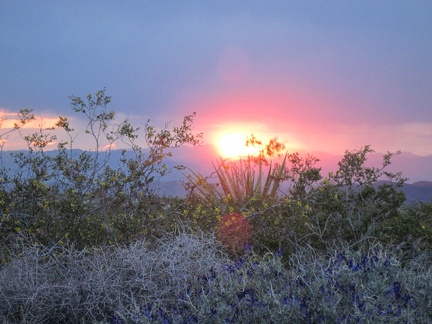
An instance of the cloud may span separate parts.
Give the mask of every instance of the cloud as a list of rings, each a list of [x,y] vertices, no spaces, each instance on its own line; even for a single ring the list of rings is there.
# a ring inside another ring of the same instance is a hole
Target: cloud
[[[375,151],[384,153],[388,151],[397,151],[410,152],[420,156],[432,155],[432,123],[423,123],[419,124],[409,123],[402,123],[400,124],[385,124],[376,126],[367,124],[359,125],[334,125],[330,133],[331,137],[339,139],[335,143],[335,147],[336,151],[341,152],[346,149],[356,149],[362,146],[370,144]]]
[[[42,115],[32,112],[34,115],[34,120],[29,121],[24,125],[21,124],[21,121],[17,112],[12,111],[5,108],[0,108],[0,128],[6,131],[15,128],[16,125],[20,126],[20,128],[35,129],[50,127],[54,125],[58,120],[58,118],[52,116],[52,114],[48,115]]]
[[[331,150],[352,147],[371,141],[381,148],[398,146],[402,149],[410,147],[420,153],[430,150],[430,138],[419,123],[432,123],[432,116],[430,112],[432,67],[430,56],[432,46],[431,1],[418,1],[414,4],[402,1],[380,2],[373,1],[349,2],[338,1],[328,2],[283,1],[270,4],[254,0],[246,2],[213,2],[193,1],[185,3],[137,2],[125,6],[114,1],[101,6],[98,2],[76,1],[61,5],[54,3],[42,5],[31,2],[4,1],[0,4],[2,47],[0,103],[4,107],[33,107],[38,114],[40,106],[52,113],[70,114],[67,96],[71,94],[82,96],[106,86],[108,94],[113,97],[112,108],[142,126],[149,117],[158,124],[176,119],[195,110],[198,114],[196,120],[204,133],[212,131],[212,126],[222,122],[244,124],[256,131],[257,123],[264,124],[269,133],[282,134],[289,142],[312,149],[318,148]]]

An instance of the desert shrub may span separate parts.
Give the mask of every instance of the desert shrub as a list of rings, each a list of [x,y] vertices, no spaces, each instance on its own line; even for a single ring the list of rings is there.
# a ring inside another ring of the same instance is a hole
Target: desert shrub
[[[47,247],[34,245],[25,249],[0,271],[0,321],[7,322],[67,323],[72,322],[149,323],[254,322],[308,322],[313,323],[356,322],[429,322],[432,318],[432,286],[431,257],[425,254],[402,264],[400,251],[394,247],[376,244],[367,248],[354,248],[347,245],[335,245],[332,250],[320,251],[307,247],[294,251],[287,262],[278,255],[270,253],[260,257],[252,251],[234,260],[229,258],[218,244],[215,237],[182,229],[175,234],[168,234],[156,244],[141,240],[127,246],[113,246],[78,250],[70,246]]]
[[[280,164],[276,164],[264,174],[264,166],[272,166],[266,159],[272,158],[275,152],[274,148],[283,149],[283,145],[275,146],[275,139],[262,149],[259,156],[237,161],[223,161],[214,165],[216,177],[214,181],[193,172],[188,178],[189,199],[191,203],[187,215],[203,228],[215,228],[225,215],[235,212],[240,213],[250,220],[252,228],[252,242],[255,248],[264,251],[282,248],[287,255],[299,247],[308,244],[316,248],[325,249],[335,241],[347,241],[351,244],[361,244],[379,238],[384,223],[391,219],[397,218],[405,200],[404,194],[398,189],[406,179],[399,173],[388,172],[387,168],[391,163],[392,153],[385,154],[381,166],[373,167],[367,165],[368,155],[374,151],[368,145],[357,151],[347,151],[338,165],[339,169],[324,178],[316,164],[319,160],[310,156],[301,157],[298,153],[285,154]],[[377,186],[378,180],[389,179],[387,183]]]
[[[417,203],[404,206],[399,213],[384,221],[379,228],[379,237],[384,241],[399,245],[404,249],[407,258],[411,258],[420,253],[426,252],[430,252],[432,248],[432,203]]]
[[[0,321],[39,323],[70,323],[100,321],[109,321],[120,310],[132,309],[135,305],[175,303],[179,294],[184,291],[199,278],[205,276],[214,271],[220,272],[228,259],[218,248],[214,238],[182,231],[176,235],[169,234],[155,245],[142,240],[128,246],[119,247],[109,246],[90,249],[77,249],[72,246],[41,246],[34,245],[26,248],[0,271]]]
[[[321,253],[308,249],[299,250],[291,256],[289,268],[284,265],[281,258],[270,254],[263,259],[252,255],[226,263],[222,271],[212,271],[175,295],[175,302],[171,299],[164,302],[142,304],[134,310],[119,313],[116,323],[163,323],[183,323],[220,322],[229,323],[252,322],[268,323],[281,322],[320,323],[403,322],[428,322],[432,315],[430,310],[431,300],[426,294],[432,289],[429,279],[431,275],[429,266],[413,263],[404,268],[394,253],[378,245],[375,249],[360,251],[345,246],[331,252]]]
[[[279,230],[275,231],[275,227],[279,228],[283,225],[279,218],[272,216],[278,208],[288,200],[301,200],[321,177],[319,168],[314,166],[319,160],[310,156],[302,157],[297,153],[291,153],[279,154],[286,147],[275,139],[271,140],[265,145],[252,135],[246,144],[260,147],[259,156],[250,156],[236,160],[223,160],[213,165],[215,177],[205,177],[200,174],[193,172],[187,176],[186,188],[189,193],[187,202],[189,207],[184,215],[204,229],[210,231],[220,227],[221,220],[233,213],[241,214],[249,220],[256,226],[252,231],[255,237],[255,241],[262,245],[267,245],[266,238],[267,234],[262,232],[267,230],[276,241],[280,239]],[[271,222],[273,227],[269,226]]]
[[[181,125],[170,128],[166,125],[159,131],[147,121],[144,130],[144,139],[147,147],[143,148],[136,144],[139,130],[128,121],[117,122],[113,111],[107,110],[111,98],[105,94],[105,90],[100,90],[94,95],[90,94],[85,98],[71,97],[71,105],[74,112],[84,115],[87,119],[85,134],[88,143],[93,144],[93,148],[86,151],[73,149],[77,135],[66,117],[61,117],[53,126],[41,128],[33,133],[22,136],[28,147],[27,151],[15,152],[11,153],[15,163],[15,169],[8,170],[4,164],[1,168],[0,195],[0,239],[3,246],[8,246],[9,239],[15,235],[28,242],[38,242],[44,245],[64,244],[69,241],[79,248],[106,244],[130,242],[143,235],[158,235],[164,231],[165,224],[160,222],[163,215],[161,198],[157,196],[152,186],[153,182],[171,171],[165,162],[167,158],[172,156],[172,149],[185,144],[198,145],[202,135],[192,133],[191,127],[195,114],[185,116]],[[63,130],[68,141],[58,141],[57,151],[46,151],[46,146],[57,141],[57,135],[51,135],[54,129]],[[114,146],[119,141],[128,148],[121,151],[121,156],[115,168],[110,161]],[[21,123],[16,125],[11,131],[16,131],[34,117],[28,109],[20,114]],[[2,249],[3,259],[7,258],[7,251]],[[7,136],[9,130],[0,136]],[[174,166],[180,170],[184,166]]]
[[[431,287],[430,283],[420,281],[431,275],[429,257],[424,257],[423,264],[418,260],[403,267],[398,254],[391,251],[391,247],[386,247],[379,244],[363,249],[353,249],[347,246],[340,246],[331,251],[316,255],[313,251],[302,250],[295,254],[291,260],[293,267],[297,274],[295,287],[299,300],[303,301],[303,314],[313,322],[396,322],[428,321],[432,314],[429,309],[431,300],[424,295],[425,291],[430,291]]]
[[[251,231],[248,219],[244,215],[237,213],[231,213],[225,215],[221,220],[217,227],[217,237],[220,242],[229,249],[233,252],[242,252],[249,243]]]

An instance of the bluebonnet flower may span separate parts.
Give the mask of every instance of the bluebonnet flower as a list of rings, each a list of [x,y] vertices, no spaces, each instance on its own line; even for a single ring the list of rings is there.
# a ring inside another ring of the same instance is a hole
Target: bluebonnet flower
[[[283,253],[282,255],[282,247],[281,249],[280,245],[276,251],[275,256],[279,258],[282,257]]]
[[[399,299],[401,297],[400,290],[401,290],[400,287],[400,283],[396,281],[396,282],[393,283],[393,291],[397,299]]]
[[[244,245],[244,251],[246,255],[252,254],[252,246],[249,242],[245,242]]]

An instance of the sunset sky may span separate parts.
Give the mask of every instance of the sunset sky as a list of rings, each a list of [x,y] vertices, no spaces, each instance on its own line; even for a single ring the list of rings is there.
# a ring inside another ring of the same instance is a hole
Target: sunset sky
[[[432,155],[432,4],[431,0],[293,1],[108,1],[29,1],[1,0],[0,5],[0,109],[5,117],[27,106],[47,122],[59,115],[77,118],[71,110],[68,97],[72,95],[85,96],[104,87],[113,100],[111,106],[122,118],[129,118],[136,126],[142,126],[149,117],[157,126],[171,120],[174,125],[184,115],[196,112],[195,130],[204,132],[204,143],[216,144],[218,138],[228,133],[248,135],[252,133],[264,139],[276,136],[292,150],[319,151],[337,154],[369,144],[378,152],[400,150],[422,155]]]

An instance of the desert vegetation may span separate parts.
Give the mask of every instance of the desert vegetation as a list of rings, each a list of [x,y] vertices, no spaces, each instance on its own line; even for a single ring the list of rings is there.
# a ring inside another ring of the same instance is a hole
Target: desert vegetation
[[[347,323],[429,322],[432,318],[432,203],[405,204],[404,194],[399,190],[406,180],[402,174],[387,171],[394,153],[385,154],[381,165],[369,166],[366,161],[373,148],[367,145],[356,151],[347,151],[334,173],[323,175],[316,158],[287,151],[276,138],[264,144],[252,135],[246,144],[258,147],[261,154],[236,161],[215,160],[213,175],[204,175],[180,165],[175,167],[185,173],[185,197],[161,197],[151,184],[172,171],[165,162],[181,145],[200,145],[203,134],[195,134],[192,127],[195,114],[185,116],[181,125],[157,128],[148,121],[143,130],[146,147],[138,145],[138,129],[128,121],[117,122],[115,113],[108,110],[111,98],[102,90],[83,98],[71,97],[72,110],[87,117],[86,139],[94,145],[91,150],[84,151],[75,149],[77,134],[66,117],[60,117],[56,123],[28,135],[22,127],[35,118],[30,109],[19,111],[19,123],[1,133],[0,206],[0,321],[7,323],[232,323],[256,322]],[[6,152],[7,136],[12,132],[19,132],[28,147],[27,151]],[[109,161],[114,145],[120,141],[125,147],[115,168]],[[15,169],[2,162],[6,154],[12,154]],[[66,140],[58,140],[53,130],[62,130]],[[49,143],[58,144],[54,153],[47,151]],[[377,180],[388,179],[386,184],[377,187]]]

